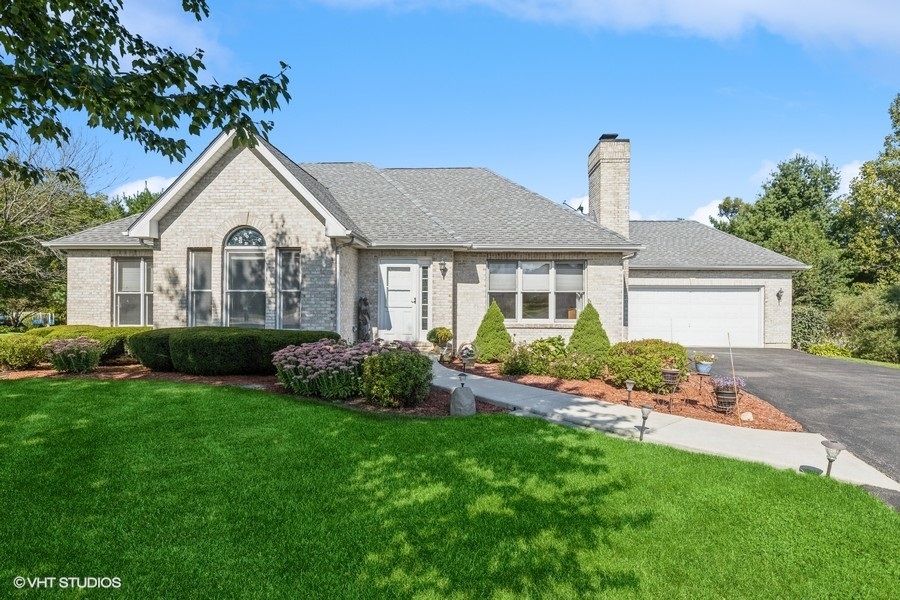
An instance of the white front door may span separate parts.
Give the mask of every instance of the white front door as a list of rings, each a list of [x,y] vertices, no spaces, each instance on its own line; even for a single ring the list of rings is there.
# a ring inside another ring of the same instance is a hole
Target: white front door
[[[378,336],[389,341],[395,340],[413,342],[418,339],[416,324],[417,307],[419,294],[418,265],[416,260],[394,260],[380,263],[380,302]]]

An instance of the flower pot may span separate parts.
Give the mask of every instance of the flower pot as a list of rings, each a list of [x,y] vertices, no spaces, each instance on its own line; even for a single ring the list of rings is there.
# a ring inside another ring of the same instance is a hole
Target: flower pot
[[[719,411],[729,413],[733,411],[736,406],[738,392],[732,389],[727,390],[715,390],[715,396],[716,402],[714,408]]]
[[[696,370],[699,374],[706,375],[710,374],[714,363],[708,362],[696,362],[695,365]]]

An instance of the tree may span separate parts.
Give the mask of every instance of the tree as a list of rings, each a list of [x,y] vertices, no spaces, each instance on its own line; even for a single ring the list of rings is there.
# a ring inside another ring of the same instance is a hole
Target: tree
[[[90,181],[94,173],[103,168],[96,146],[86,145],[75,139],[76,144],[64,144],[60,149],[45,146],[22,147],[24,160],[42,167],[47,175],[39,183],[30,185],[14,177],[0,178],[0,312],[22,314],[35,309],[52,309],[58,313],[64,306],[65,266],[61,257],[40,243],[124,216],[121,207],[108,201],[105,196],[87,194],[84,181]],[[80,173],[84,177],[73,179],[63,179],[53,174],[63,170]]]
[[[885,138],[883,150],[876,158],[863,164],[859,175],[851,184],[850,194],[844,199],[839,208],[837,228],[855,272],[854,281],[873,284],[900,284],[900,93],[890,105],[889,113],[892,125],[892,133]]]
[[[575,352],[590,356],[604,357],[610,348],[610,342],[607,334],[602,325],[599,314],[589,301],[578,317],[567,347],[568,352]]]
[[[240,79],[234,84],[201,84],[200,77],[205,71],[202,48],[188,55],[152,44],[123,27],[118,17],[124,0],[14,0],[0,11],[0,149],[11,151],[17,146],[12,130],[22,126],[33,144],[66,143],[72,134],[61,118],[64,111],[84,112],[89,127],[101,127],[138,142],[147,151],[158,152],[176,162],[185,159],[188,148],[185,140],[165,134],[186,124],[191,136],[208,127],[236,132],[235,144],[254,145],[256,136],[266,137],[274,123],[254,120],[252,111],[272,112],[279,108],[279,100],[289,101],[287,67],[282,61],[279,74]],[[0,158],[0,176],[35,183],[47,175],[40,165],[6,156]],[[209,14],[206,0],[182,0],[183,9],[200,21]],[[58,178],[71,180],[76,174],[71,169],[57,172]]]
[[[473,344],[477,351],[477,362],[483,363],[497,362],[509,354],[513,347],[512,339],[505,326],[503,313],[494,299],[490,305],[479,327]]]
[[[797,274],[794,281],[794,301],[798,304],[814,305],[827,308],[832,304],[834,294],[846,286],[846,269],[841,251],[833,237],[837,201],[836,194],[840,184],[840,175],[837,169],[826,160],[820,163],[807,157],[798,155],[779,164],[764,184],[757,202],[751,204],[737,198],[725,198],[719,206],[719,219],[711,218],[710,222],[714,227],[810,265],[810,269]]]
[[[162,192],[151,192],[146,186],[143,190],[134,194],[117,198],[115,200],[122,205],[126,216],[144,212],[161,196]]]

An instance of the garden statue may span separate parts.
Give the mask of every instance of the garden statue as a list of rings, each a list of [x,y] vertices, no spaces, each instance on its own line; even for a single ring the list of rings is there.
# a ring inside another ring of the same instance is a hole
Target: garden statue
[[[357,315],[357,342],[366,342],[371,341],[371,331],[370,322],[369,303],[367,297],[363,296],[358,300]]]

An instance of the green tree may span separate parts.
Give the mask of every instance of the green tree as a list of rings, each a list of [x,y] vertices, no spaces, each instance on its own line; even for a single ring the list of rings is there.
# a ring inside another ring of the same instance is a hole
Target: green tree
[[[504,316],[496,301],[492,301],[477,331],[474,345],[477,351],[477,361],[481,363],[497,362],[509,354],[513,346],[512,339],[505,327]]]
[[[847,271],[842,253],[833,236],[837,203],[836,194],[840,184],[840,173],[826,160],[820,163],[807,157],[798,155],[779,164],[765,183],[757,200],[753,205],[736,198],[725,198],[719,206],[719,219],[711,218],[711,224],[718,229],[737,236],[810,265],[811,269],[796,274],[794,281],[794,302],[801,305],[812,305],[828,308],[832,302],[834,293],[846,287]]]
[[[161,196],[162,192],[151,192],[146,186],[142,191],[126,196],[116,198],[115,201],[121,204],[124,210],[126,216],[141,213],[146,210]]]
[[[892,102],[889,111],[893,132],[885,138],[883,150],[876,158],[863,164],[859,175],[851,184],[850,193],[841,203],[838,213],[838,231],[854,270],[854,281],[875,284],[900,284],[900,93]]]
[[[145,149],[181,162],[189,149],[185,140],[166,134],[186,124],[191,136],[208,127],[236,132],[235,144],[253,145],[256,136],[266,137],[273,125],[270,121],[254,120],[253,112],[274,112],[282,99],[289,102],[287,64],[281,63],[277,75],[264,74],[255,79],[243,78],[232,84],[201,84],[205,67],[201,48],[188,55],[155,45],[126,29],[119,20],[124,0],[14,0],[0,11],[0,149],[8,151],[17,148],[13,130],[21,126],[34,144],[66,142],[72,134],[61,118],[64,112],[83,113],[90,128],[102,127],[139,143]],[[47,174],[39,165],[6,157],[0,158],[0,176],[36,183]],[[182,8],[200,21],[210,14],[205,0],[182,0]],[[71,169],[58,173],[64,179],[76,176]]]

